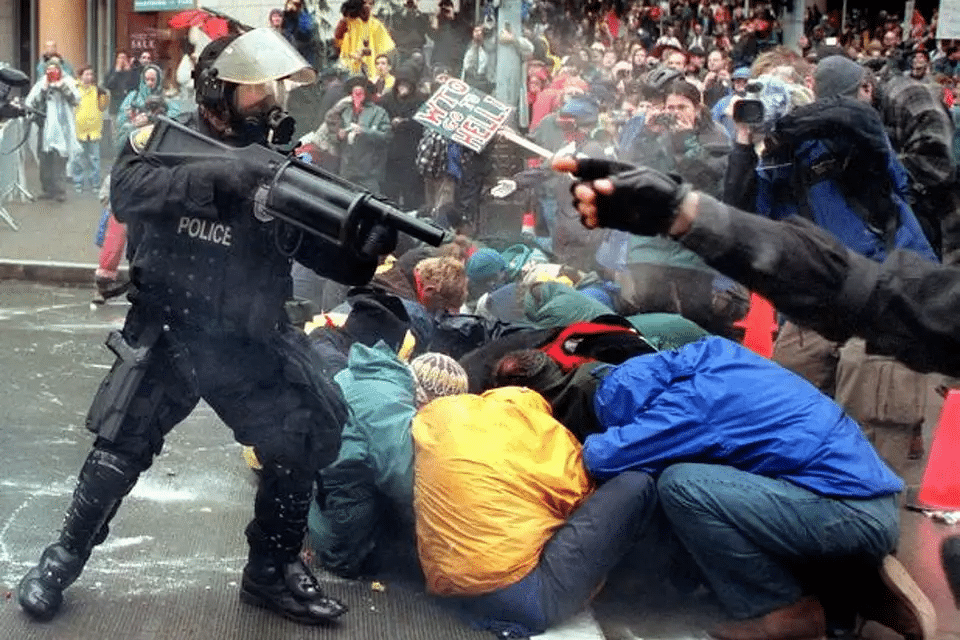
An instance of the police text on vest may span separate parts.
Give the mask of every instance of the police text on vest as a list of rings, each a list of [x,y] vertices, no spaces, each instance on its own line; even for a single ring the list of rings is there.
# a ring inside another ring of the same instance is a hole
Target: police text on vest
[[[188,235],[189,237],[199,239],[207,242],[219,244],[230,247],[232,243],[232,230],[230,226],[210,220],[193,217],[182,216],[179,220],[177,232],[180,235]]]

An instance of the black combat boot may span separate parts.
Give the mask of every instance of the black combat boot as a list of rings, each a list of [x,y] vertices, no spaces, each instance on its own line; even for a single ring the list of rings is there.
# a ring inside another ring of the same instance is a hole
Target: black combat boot
[[[246,532],[250,548],[248,562],[243,572],[240,598],[243,602],[271,610],[299,623],[315,625],[334,621],[349,609],[336,599],[325,596],[316,578],[302,560],[300,554],[307,527],[307,517],[312,496],[309,481],[305,486],[294,486],[281,470],[265,468],[256,497],[255,518],[248,526]]]
[[[21,607],[36,620],[45,621],[53,619],[62,604],[64,590],[78,578],[93,548],[105,539],[109,530],[107,524],[116,512],[121,500],[135,485],[139,472],[130,462],[109,452],[94,449],[89,455],[80,473],[71,504],[68,508],[59,541],[49,546],[43,551],[39,563],[26,574],[18,585],[18,597]]]

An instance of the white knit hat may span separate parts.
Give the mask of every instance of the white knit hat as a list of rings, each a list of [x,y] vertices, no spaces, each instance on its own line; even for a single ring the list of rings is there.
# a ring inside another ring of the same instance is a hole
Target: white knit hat
[[[444,396],[463,394],[468,392],[468,377],[462,366],[455,360],[449,356],[436,352],[430,352],[419,356],[410,363],[410,367],[413,372],[416,385],[416,400],[419,405],[425,404],[437,398]]]

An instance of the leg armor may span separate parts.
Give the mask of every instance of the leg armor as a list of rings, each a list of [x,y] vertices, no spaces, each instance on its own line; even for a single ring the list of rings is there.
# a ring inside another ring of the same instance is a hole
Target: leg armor
[[[246,603],[272,610],[290,619],[303,624],[318,624],[333,621],[348,610],[345,604],[324,595],[316,579],[299,557],[307,527],[307,518],[312,495],[312,477],[298,479],[290,469],[277,465],[264,468],[255,503],[255,517],[246,530],[250,549],[248,562],[244,570],[240,598]]]
[[[38,620],[50,620],[57,612],[62,602],[62,593],[80,574],[94,546],[102,542],[108,534],[108,523],[115,513],[122,499],[133,488],[141,469],[121,457],[103,450],[94,449],[88,457],[81,471],[71,504],[67,511],[59,541],[45,548],[38,564],[27,573],[18,586],[19,602],[25,611]]]

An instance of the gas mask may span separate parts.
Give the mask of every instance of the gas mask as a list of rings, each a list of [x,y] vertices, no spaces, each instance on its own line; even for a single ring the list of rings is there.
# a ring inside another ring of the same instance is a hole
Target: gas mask
[[[230,125],[237,137],[246,142],[268,142],[273,146],[283,146],[290,143],[294,130],[294,119],[282,109],[285,99],[283,81],[288,80],[303,84],[315,83],[316,73],[309,64],[278,31],[268,28],[257,28],[242,34],[230,43],[216,59],[212,66],[218,80],[234,85],[231,92],[225,92],[226,106],[230,114]]]
[[[261,83],[237,85],[231,101],[232,127],[241,139],[249,141],[267,141],[273,146],[284,146],[290,144],[295,128],[294,119],[281,106],[283,99],[283,89],[280,81],[269,81]]]

